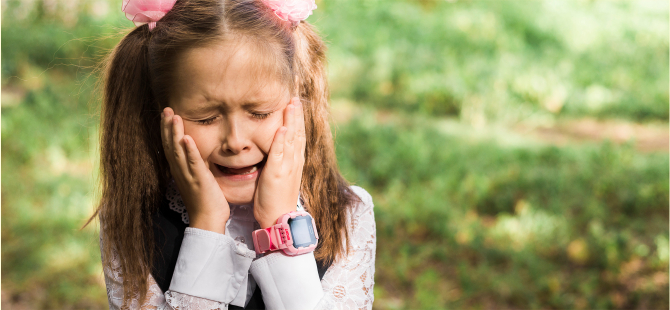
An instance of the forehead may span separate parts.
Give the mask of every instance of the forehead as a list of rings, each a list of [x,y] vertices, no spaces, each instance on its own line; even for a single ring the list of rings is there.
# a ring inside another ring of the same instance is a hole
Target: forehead
[[[195,102],[204,101],[224,102],[229,105],[243,104],[252,102],[275,101],[289,95],[289,88],[283,78],[284,74],[280,59],[270,51],[248,41],[239,40],[235,42],[226,41],[216,43],[208,46],[189,49],[183,53],[178,62],[175,72],[175,83],[171,100]]]

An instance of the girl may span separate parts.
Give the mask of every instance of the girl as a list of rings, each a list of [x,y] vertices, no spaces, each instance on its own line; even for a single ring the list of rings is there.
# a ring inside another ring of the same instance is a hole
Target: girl
[[[255,308],[286,309],[372,308],[375,250],[375,226],[372,199],[363,188],[348,185],[337,169],[328,119],[328,93],[325,69],[325,46],[311,26],[303,21],[316,6],[312,0],[123,0],[123,9],[128,18],[141,25],[125,36],[108,58],[101,126],[102,198],[96,213],[101,223],[101,250],[110,308],[155,309],[198,309]],[[284,214],[296,210],[296,200],[314,218],[319,238],[316,251],[291,257],[278,250],[258,255],[252,232],[270,227]]]

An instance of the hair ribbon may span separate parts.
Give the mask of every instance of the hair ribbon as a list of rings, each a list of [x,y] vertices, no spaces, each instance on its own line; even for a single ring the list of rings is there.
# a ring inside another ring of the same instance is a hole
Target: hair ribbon
[[[307,19],[317,7],[314,0],[262,0],[263,3],[273,11],[276,16],[285,21],[290,21],[294,27],[296,25],[301,21]]]
[[[122,5],[122,10],[128,19],[138,26],[148,23],[150,31],[154,29],[157,22],[171,10],[177,0],[123,0]],[[260,0],[282,20],[291,22],[293,26],[297,25],[300,21],[307,19],[317,7],[314,0]]]
[[[140,26],[146,23],[149,23],[149,31],[153,30],[157,22],[171,10],[177,0],[123,0],[122,5],[122,10],[125,14],[127,18],[135,24],[135,26]]]

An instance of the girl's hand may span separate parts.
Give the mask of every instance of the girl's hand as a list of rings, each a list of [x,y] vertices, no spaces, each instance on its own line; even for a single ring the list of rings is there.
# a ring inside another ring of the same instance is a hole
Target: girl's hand
[[[174,113],[170,107],[164,109],[161,121],[162,128],[161,133],[164,151],[169,164],[171,173],[177,185],[188,212],[191,227],[207,230],[223,234],[225,230],[225,225],[230,215],[229,206],[213,175],[204,162],[192,137],[184,134],[183,119]]]
[[[254,216],[263,229],[274,225],[279,216],[295,210],[300,188],[306,143],[304,119],[302,105],[298,97],[294,97],[284,111],[284,125],[277,130],[267,158],[265,166],[261,172],[255,193],[254,202]]]

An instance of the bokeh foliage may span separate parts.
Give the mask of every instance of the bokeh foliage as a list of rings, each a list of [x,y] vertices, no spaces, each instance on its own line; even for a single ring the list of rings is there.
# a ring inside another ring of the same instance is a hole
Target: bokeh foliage
[[[656,1],[422,1],[339,0],[324,2],[317,16],[317,23],[331,44],[331,69],[335,96],[345,96],[359,103],[405,111],[420,111],[430,115],[455,115],[474,122],[513,122],[533,116],[547,118],[558,115],[590,115],[600,117],[622,117],[637,120],[666,120],[668,116],[668,27],[667,4]]]
[[[513,144],[505,141],[517,123],[549,124],[575,118],[622,119],[628,122],[668,122],[668,4],[663,1],[532,1],[322,0],[310,21],[318,27],[328,43],[338,161],[345,176],[374,195],[378,237],[375,306],[381,309],[486,308],[666,308],[668,303],[668,152],[640,153],[633,141],[624,145],[603,141],[574,145],[554,146],[519,135]],[[7,1],[2,2],[2,305],[42,309],[106,308],[106,297],[101,275],[96,227],[79,230],[95,206],[97,177],[98,99],[95,95],[96,66],[130,26],[118,9],[121,1]]]

